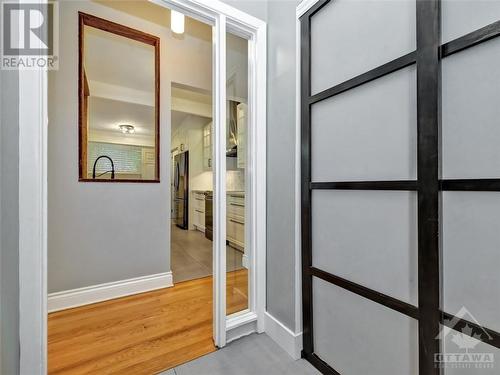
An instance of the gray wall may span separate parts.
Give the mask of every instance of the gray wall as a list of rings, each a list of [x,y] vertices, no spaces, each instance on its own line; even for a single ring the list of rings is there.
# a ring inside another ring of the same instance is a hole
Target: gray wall
[[[55,292],[170,271],[169,246],[169,219],[170,213],[168,159],[170,146],[165,112],[161,113],[162,138],[160,171],[161,183],[78,183],[78,103],[77,90],[78,64],[77,49],[78,22],[77,11],[82,10],[121,23],[137,27],[154,34],[158,33],[158,27],[91,2],[60,2],[61,31],[60,36],[60,69],[49,73],[48,175],[48,293]],[[162,95],[163,100],[169,102],[169,98]],[[162,92],[168,85],[162,84]]]
[[[293,331],[295,324],[295,269],[294,244],[295,238],[295,164],[296,92],[295,88],[296,76],[295,46],[296,8],[298,0],[290,1],[269,1],[268,6],[268,87],[267,98],[268,112],[267,119],[268,135],[267,160],[268,180],[267,187],[268,191],[267,204],[268,235],[267,248],[268,255],[267,270],[267,281],[268,285],[267,306],[268,312]]]
[[[296,21],[295,10],[300,0],[251,1],[225,0],[225,2],[268,23],[267,100],[268,111],[267,120],[267,171],[267,311],[293,331],[295,327],[295,265],[294,248],[295,228],[294,224],[295,212],[295,110],[295,80],[296,68],[295,49]]]
[[[294,258],[293,239],[295,235],[294,222],[294,169],[290,160],[294,160],[295,128],[295,8],[298,1],[234,1],[226,0],[229,4],[268,22],[268,171],[275,171],[268,174],[268,270],[268,303],[269,312],[290,328],[294,328]],[[92,271],[85,260],[89,257],[94,245],[102,246],[103,237],[112,239],[116,232],[94,227],[91,218],[82,223],[89,229],[87,237],[63,231],[61,224],[86,212],[91,212],[96,217],[112,222],[114,201],[130,200],[129,210],[140,219],[144,219],[142,212],[146,212],[142,200],[150,201],[144,195],[144,185],[133,186],[125,185],[122,189],[129,189],[118,198],[108,186],[87,184],[77,189],[77,156],[74,149],[68,151],[65,139],[75,143],[76,135],[75,131],[76,105],[52,107],[56,118],[49,126],[60,131],[59,140],[49,138],[49,156],[54,163],[49,163],[49,175],[57,179],[49,188],[49,209],[60,208],[61,216],[49,216],[49,249],[54,243],[54,236],[61,234],[65,238],[60,243],[59,253],[67,260],[76,259],[79,270]],[[1,307],[2,373],[16,374],[18,365],[18,317],[17,188],[17,102],[11,99],[16,96],[17,82],[15,74],[1,71],[2,103],[1,146],[1,200],[2,204],[1,263]],[[147,269],[148,264],[154,267],[153,272],[162,272],[169,268],[167,253],[161,259],[150,257],[148,242],[139,242],[132,239],[133,246],[127,246],[118,259],[123,259],[130,254],[139,268],[143,267],[145,275],[152,271]],[[69,200],[63,194],[66,187],[82,192],[88,189],[95,199],[89,202],[81,197]],[[54,94],[60,97],[76,94],[76,80],[74,71],[68,78],[73,88],[64,90],[60,89]],[[66,285],[49,284],[50,291],[62,290],[83,285],[76,280]],[[109,279],[100,278],[98,282],[110,281],[115,277],[122,278],[133,277],[132,274],[110,275],[112,269],[102,264],[101,268],[108,271]],[[111,255],[106,248],[100,255],[107,257]],[[152,190],[160,189],[159,185],[150,185]],[[53,263],[51,269],[61,266]],[[11,120],[5,121],[11,112]]]
[[[262,20],[267,21],[267,6],[268,0],[221,0],[224,2],[240,10],[249,14]]]
[[[10,71],[0,70],[0,85],[1,89],[0,106],[1,121],[0,126],[0,373],[12,375],[19,373],[19,297],[18,268],[19,264],[18,249],[18,235],[19,231],[18,218],[18,88],[18,75],[16,71]]]

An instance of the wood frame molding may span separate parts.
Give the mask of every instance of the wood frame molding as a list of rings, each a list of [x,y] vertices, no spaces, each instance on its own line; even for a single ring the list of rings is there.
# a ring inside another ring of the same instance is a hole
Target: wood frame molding
[[[79,182],[127,183],[160,183],[160,38],[156,36],[89,14],[82,12],[78,12],[79,19],[78,24],[78,70],[79,74],[78,83],[78,96],[79,100],[78,111],[78,122],[79,132],[78,149],[79,171]],[[124,37],[153,46],[155,49],[155,165],[155,178],[147,180],[133,179],[94,179],[86,177],[87,171],[87,138],[86,115],[87,106],[85,92],[85,88],[88,87],[87,79],[83,64],[84,56],[84,26],[88,26]]]

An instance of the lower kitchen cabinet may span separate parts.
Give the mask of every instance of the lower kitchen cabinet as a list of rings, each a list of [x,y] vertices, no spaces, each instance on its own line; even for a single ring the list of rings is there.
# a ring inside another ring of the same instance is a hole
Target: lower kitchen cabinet
[[[192,218],[193,222],[192,223],[196,229],[202,232],[205,232],[205,196],[203,192],[194,191],[193,194],[193,213]]]
[[[228,193],[227,200],[226,238],[230,245],[240,250],[244,250],[245,240],[245,198],[243,193]]]
[[[245,225],[243,220],[239,218],[234,218],[228,217],[227,220],[226,236],[229,243],[238,247],[236,248],[242,249],[244,248],[245,230]]]

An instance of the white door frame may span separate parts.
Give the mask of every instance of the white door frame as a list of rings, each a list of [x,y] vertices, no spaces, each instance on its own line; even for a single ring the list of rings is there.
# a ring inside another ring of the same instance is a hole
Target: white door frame
[[[214,79],[214,113],[219,125],[215,127],[215,170],[225,170],[225,81],[226,31],[249,37],[249,132],[248,159],[252,177],[247,185],[250,207],[248,218],[250,219],[247,239],[251,245],[249,310],[226,318],[226,269],[225,258],[226,196],[225,175],[216,172],[214,202],[214,225],[219,228],[214,239],[216,250],[214,258],[215,287],[214,313],[216,346],[223,347],[226,343],[226,332],[247,332],[249,328],[259,332],[264,331],[264,319],[266,295],[266,73],[266,23],[217,0],[149,0],[182,12],[194,18],[214,25],[214,76],[220,79]],[[48,100],[47,71],[19,71],[19,269],[20,291],[20,371],[22,375],[45,375],[47,371],[47,150]],[[229,340],[241,333],[229,335]],[[247,331],[240,329],[248,325]],[[43,3],[47,0],[34,0]]]

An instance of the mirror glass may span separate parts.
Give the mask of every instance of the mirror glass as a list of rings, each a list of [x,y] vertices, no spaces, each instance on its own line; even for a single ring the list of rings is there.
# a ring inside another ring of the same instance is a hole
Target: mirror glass
[[[159,88],[158,75],[158,39],[153,36],[104,20],[81,14],[80,43],[80,181],[109,181],[123,182],[130,181],[159,182],[159,162],[158,131],[159,127],[158,92]]]
[[[249,77],[248,56],[249,40],[227,32],[226,37],[227,54],[226,59],[226,92],[227,96],[226,111],[226,240],[226,314],[230,315],[243,312],[251,309],[249,276],[252,271],[252,259],[251,248],[247,240],[250,225],[249,214],[250,201],[246,190],[247,162],[247,153],[249,141],[248,134],[248,83]]]

